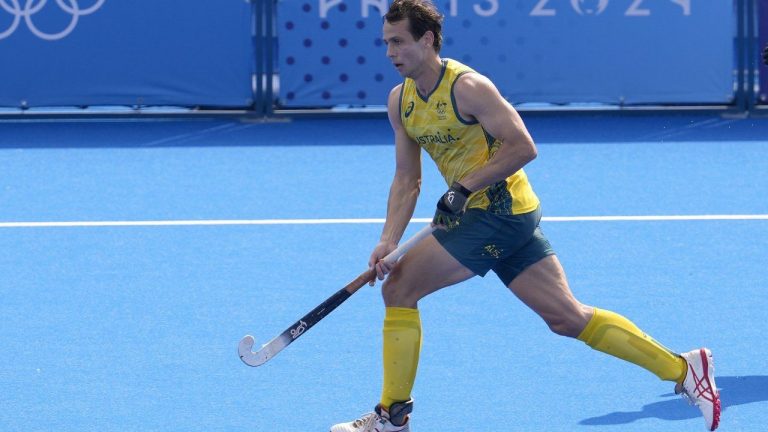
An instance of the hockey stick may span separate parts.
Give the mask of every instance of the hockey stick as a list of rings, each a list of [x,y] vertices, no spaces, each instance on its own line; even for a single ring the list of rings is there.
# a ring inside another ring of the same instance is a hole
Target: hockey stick
[[[330,313],[358,290],[376,277],[375,269],[369,269],[361,274],[354,280],[331,296],[279,335],[264,345],[256,352],[251,351],[255,341],[250,334],[242,338],[238,346],[239,357],[246,365],[256,367],[265,363],[294,341]],[[389,263],[394,263],[414,245],[431,233],[434,229],[431,225],[427,225],[385,257],[383,260]]]

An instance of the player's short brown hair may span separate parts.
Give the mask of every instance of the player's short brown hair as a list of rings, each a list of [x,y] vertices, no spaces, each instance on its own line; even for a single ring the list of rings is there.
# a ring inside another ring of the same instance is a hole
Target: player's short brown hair
[[[431,31],[434,35],[434,40],[433,47],[438,54],[442,45],[442,25],[444,17],[437,9],[431,0],[394,0],[384,18],[389,24],[408,19],[410,24],[410,32],[416,40],[420,39],[427,31]]]

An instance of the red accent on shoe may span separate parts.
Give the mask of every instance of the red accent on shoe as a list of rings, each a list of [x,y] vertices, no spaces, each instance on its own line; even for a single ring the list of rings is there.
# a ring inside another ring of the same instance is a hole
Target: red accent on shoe
[[[713,405],[713,421],[712,426],[710,430],[715,431],[719,425],[720,416],[721,410],[721,402],[719,397],[719,393],[718,392],[717,398],[714,404]]]
[[[696,385],[695,392],[701,397],[709,401],[713,404],[713,421],[710,431],[714,431],[718,427],[721,408],[719,393],[717,389],[712,386],[708,373],[709,360],[704,349],[699,349],[703,367],[704,376],[699,379],[696,375],[695,370],[692,370],[694,381]]]

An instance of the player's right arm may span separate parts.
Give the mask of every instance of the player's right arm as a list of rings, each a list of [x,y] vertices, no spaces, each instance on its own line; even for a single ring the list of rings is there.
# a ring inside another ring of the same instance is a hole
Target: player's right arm
[[[394,133],[395,143],[395,172],[389,193],[386,221],[379,242],[374,249],[369,260],[369,267],[376,267],[378,280],[382,280],[392,268],[379,261],[396,248],[413,214],[420,191],[421,179],[421,155],[420,148],[408,135],[402,123],[400,113],[400,96],[402,83],[391,90],[387,102],[388,117]]]

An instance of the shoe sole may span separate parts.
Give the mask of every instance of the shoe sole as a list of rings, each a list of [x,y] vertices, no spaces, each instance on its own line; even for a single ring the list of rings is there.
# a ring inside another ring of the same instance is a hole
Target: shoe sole
[[[718,389],[714,386],[710,378],[709,371],[709,366],[712,359],[712,353],[707,349],[703,347],[700,351],[704,374],[704,377],[709,386],[714,396],[713,405],[713,420],[710,431],[715,431],[719,425],[721,409],[721,403]]]

